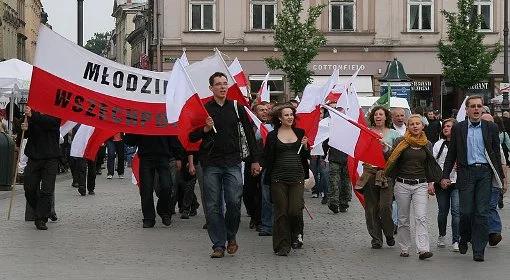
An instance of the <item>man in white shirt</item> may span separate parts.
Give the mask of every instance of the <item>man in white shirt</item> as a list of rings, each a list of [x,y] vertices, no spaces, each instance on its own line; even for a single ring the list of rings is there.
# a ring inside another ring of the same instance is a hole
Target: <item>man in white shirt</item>
[[[391,109],[392,117],[392,128],[396,130],[399,134],[403,136],[404,135],[406,131],[406,127],[405,122],[406,124],[406,119],[405,112],[403,108],[393,108]]]

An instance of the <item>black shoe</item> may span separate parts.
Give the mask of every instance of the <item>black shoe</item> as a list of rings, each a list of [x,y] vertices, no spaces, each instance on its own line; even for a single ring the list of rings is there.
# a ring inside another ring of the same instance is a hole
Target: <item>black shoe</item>
[[[387,245],[391,247],[395,245],[395,241],[394,237],[386,237],[386,241]]]
[[[102,175],[102,171],[101,170],[97,170],[96,173],[96,175]]]
[[[205,223],[202,228],[203,229],[207,229],[208,228],[207,223]]]
[[[276,255],[281,256],[288,256],[289,252],[290,254],[290,249],[281,249],[277,251],[276,254]]]
[[[490,246],[496,246],[502,239],[502,237],[500,233],[492,233],[490,234],[489,235],[489,242],[488,242]]]
[[[143,228],[153,228],[155,224],[155,220],[145,219],[143,221]]]
[[[380,244],[372,244],[372,249],[381,249],[382,247],[382,245]]]
[[[262,231],[262,227],[259,223],[259,225],[257,225],[255,229],[256,229],[257,232],[261,232]]]
[[[325,205],[328,204],[328,200],[327,196],[324,196],[321,201],[321,204]]]
[[[347,208],[341,207],[339,208],[339,212],[343,213],[347,212]]]
[[[190,211],[189,216],[192,217],[196,216],[197,214],[197,208],[194,208],[194,209]]]
[[[86,195],[86,191],[85,187],[80,186],[79,188],[78,186],[78,192],[79,192],[81,196],[85,196]]]
[[[163,216],[162,219],[162,223],[166,226],[170,226],[172,222],[171,217],[172,216]]]
[[[474,255],[473,258],[474,261],[479,262],[484,262],[484,256],[482,255]]]
[[[181,214],[185,211],[184,208],[179,208],[178,212]]]
[[[78,188],[80,186],[78,185],[80,184],[76,183],[73,182],[71,186],[75,188]]]
[[[44,220],[36,219],[35,221],[35,225],[38,230],[46,230],[49,228],[46,226],[46,222]]]
[[[340,212],[339,211],[338,206],[330,204],[329,206],[328,204],[328,207],[332,212],[336,214]]]
[[[424,252],[419,254],[419,258],[420,260],[424,260],[429,258],[433,256],[433,253],[431,252]]]
[[[468,244],[466,243],[461,243],[463,242],[459,243],[459,250],[460,254],[466,254],[468,249]]]
[[[92,191],[89,191],[89,195],[95,195],[95,194],[94,190],[90,190]]]
[[[189,219],[190,217],[189,211],[185,211],[181,214],[180,218],[183,219]]]
[[[256,222],[252,219],[251,219],[249,224],[249,228],[252,229],[254,229],[256,226]]]
[[[50,215],[49,218],[50,220],[54,222],[58,220],[58,218],[56,214],[54,213]]]
[[[260,236],[272,236],[272,234],[264,231],[262,231],[257,234]]]

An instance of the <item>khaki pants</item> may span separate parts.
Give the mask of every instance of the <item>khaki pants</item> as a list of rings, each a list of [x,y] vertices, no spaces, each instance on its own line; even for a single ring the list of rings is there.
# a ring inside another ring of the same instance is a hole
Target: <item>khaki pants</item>
[[[391,182],[384,189],[375,185],[375,176],[372,176],[365,185],[363,189],[365,200],[365,213],[367,229],[372,238],[371,245],[383,245],[383,232],[387,239],[393,237],[394,227],[392,215],[393,186]]]
[[[398,228],[397,239],[402,252],[409,253],[409,249],[411,242],[410,219],[410,210],[412,205],[415,215],[415,237],[417,249],[421,253],[430,251],[428,228],[427,214],[428,194],[427,189],[428,183],[424,183],[413,185],[405,184],[400,182],[396,182],[394,191],[396,200],[398,207]]]

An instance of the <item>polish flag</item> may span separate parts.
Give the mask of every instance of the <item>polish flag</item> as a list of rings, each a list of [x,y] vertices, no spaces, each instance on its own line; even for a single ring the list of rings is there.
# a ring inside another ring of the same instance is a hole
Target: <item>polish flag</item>
[[[132,174],[132,183],[136,185],[140,188],[140,178],[139,173],[140,163],[140,159],[138,153],[135,153],[132,160],[132,166],[131,164]]]
[[[258,92],[257,101],[258,103],[265,102],[270,102],[270,91],[268,83],[270,73],[268,72],[265,77]]]
[[[105,130],[81,124],[78,129],[75,135],[71,144],[71,150],[70,155],[74,157],[85,158],[90,160],[95,161],[98,150],[99,151],[100,147],[107,139],[111,137],[117,133],[116,131]]]
[[[326,97],[338,82],[339,71],[336,68],[326,84],[322,86],[308,85],[305,89],[301,101],[298,106],[296,112],[296,126],[305,130],[305,134],[308,138],[310,145],[313,145],[319,128],[320,114],[320,107],[324,102]]]
[[[187,66],[189,66],[189,62],[185,51],[184,50],[180,58],[182,65],[186,67]]]
[[[241,91],[239,86],[234,78],[230,73],[226,64],[222,56],[219,51],[216,51],[214,55],[207,57],[201,61],[191,64],[185,68],[187,73],[188,73],[192,83],[195,87],[200,98],[205,103],[212,98],[212,93],[209,88],[209,77],[216,72],[220,72],[226,75],[229,86],[227,94],[227,99],[232,100],[237,100],[242,105],[249,106],[247,99],[245,97]]]
[[[248,115],[253,122],[256,126],[260,134],[264,144],[265,144],[266,139],[269,132],[265,125],[264,124],[249,108],[245,106],[245,109]]]
[[[196,151],[199,147],[199,143],[191,143],[188,136],[190,132],[197,128],[204,126],[208,114],[202,103],[197,91],[191,81],[185,68],[179,58],[177,60],[170,75],[168,86],[166,92],[166,110],[168,122],[173,123],[178,122],[179,126],[179,132],[178,137],[185,149],[189,151]]]
[[[70,132],[77,124],[76,122],[70,121],[63,121],[61,122],[60,131],[60,135],[63,136],[64,136]]]
[[[328,139],[329,139],[329,131],[330,117],[322,119],[319,123],[319,127],[317,135],[313,146],[311,146],[312,150],[311,151],[311,155],[324,155],[324,151],[322,147],[322,143]]]
[[[341,112],[329,106],[325,105],[323,106],[329,110],[331,116],[330,131],[330,138],[329,145],[347,154],[357,160],[379,167],[384,168],[385,164],[382,145],[380,141],[380,136],[373,132],[369,128]]]
[[[248,87],[249,83],[247,78],[237,57],[236,57],[229,67],[228,68],[230,75],[232,76],[239,87],[244,96],[247,97],[249,96]]]

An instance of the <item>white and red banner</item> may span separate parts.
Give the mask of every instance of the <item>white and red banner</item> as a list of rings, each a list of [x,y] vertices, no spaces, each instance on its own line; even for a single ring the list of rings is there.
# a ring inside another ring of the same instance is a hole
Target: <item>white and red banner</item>
[[[379,167],[384,168],[385,164],[385,158],[384,160],[382,145],[380,141],[380,136],[375,133],[365,126],[359,123],[355,120],[331,107],[325,105],[323,106],[329,110],[331,116],[330,129],[330,137],[329,144],[330,146],[347,154],[357,160]]]
[[[266,139],[269,132],[269,131],[262,121],[246,106],[245,105],[245,109],[249,117],[255,125],[257,128],[260,134],[264,144],[265,144]]]
[[[326,97],[338,82],[339,71],[336,68],[326,84],[322,86],[308,85],[305,89],[302,96],[301,101],[298,106],[296,112],[296,126],[305,130],[305,134],[309,140],[309,144],[313,146],[319,127],[321,105],[324,104]]]
[[[97,128],[81,124],[78,128],[74,136],[73,140],[71,144],[71,148],[70,155],[74,157],[86,158],[90,160],[95,161],[97,153],[101,145],[109,138],[118,132],[115,132]]]
[[[232,76],[239,87],[244,96],[247,97],[249,96],[249,92],[248,88],[249,84],[248,80],[237,57],[236,57],[229,67],[228,68],[229,71],[231,76]]]
[[[176,124],[169,124],[166,118],[165,105],[165,91],[168,74],[139,69],[122,65],[92,53],[64,38],[45,26],[41,25],[38,38],[28,103],[34,110],[64,119],[108,130],[122,131],[128,133],[155,135],[175,135],[178,131]]]
[[[179,139],[186,150],[191,151],[198,150],[199,143],[190,143],[188,134],[195,129],[205,125],[205,121],[208,115],[196,90],[191,82],[190,78],[186,72],[185,68],[180,59],[177,59],[169,79],[169,83],[167,89],[167,94],[166,107],[167,117],[169,122],[179,122]]]
[[[220,72],[226,75],[229,86],[227,94],[227,99],[232,100],[237,100],[242,105],[249,106],[248,102],[244,96],[235,80],[230,73],[226,64],[220,52],[216,51],[214,55],[207,57],[200,61],[191,64],[185,68],[199,96],[204,103],[211,99],[213,95],[209,87],[209,77],[216,72]]]

